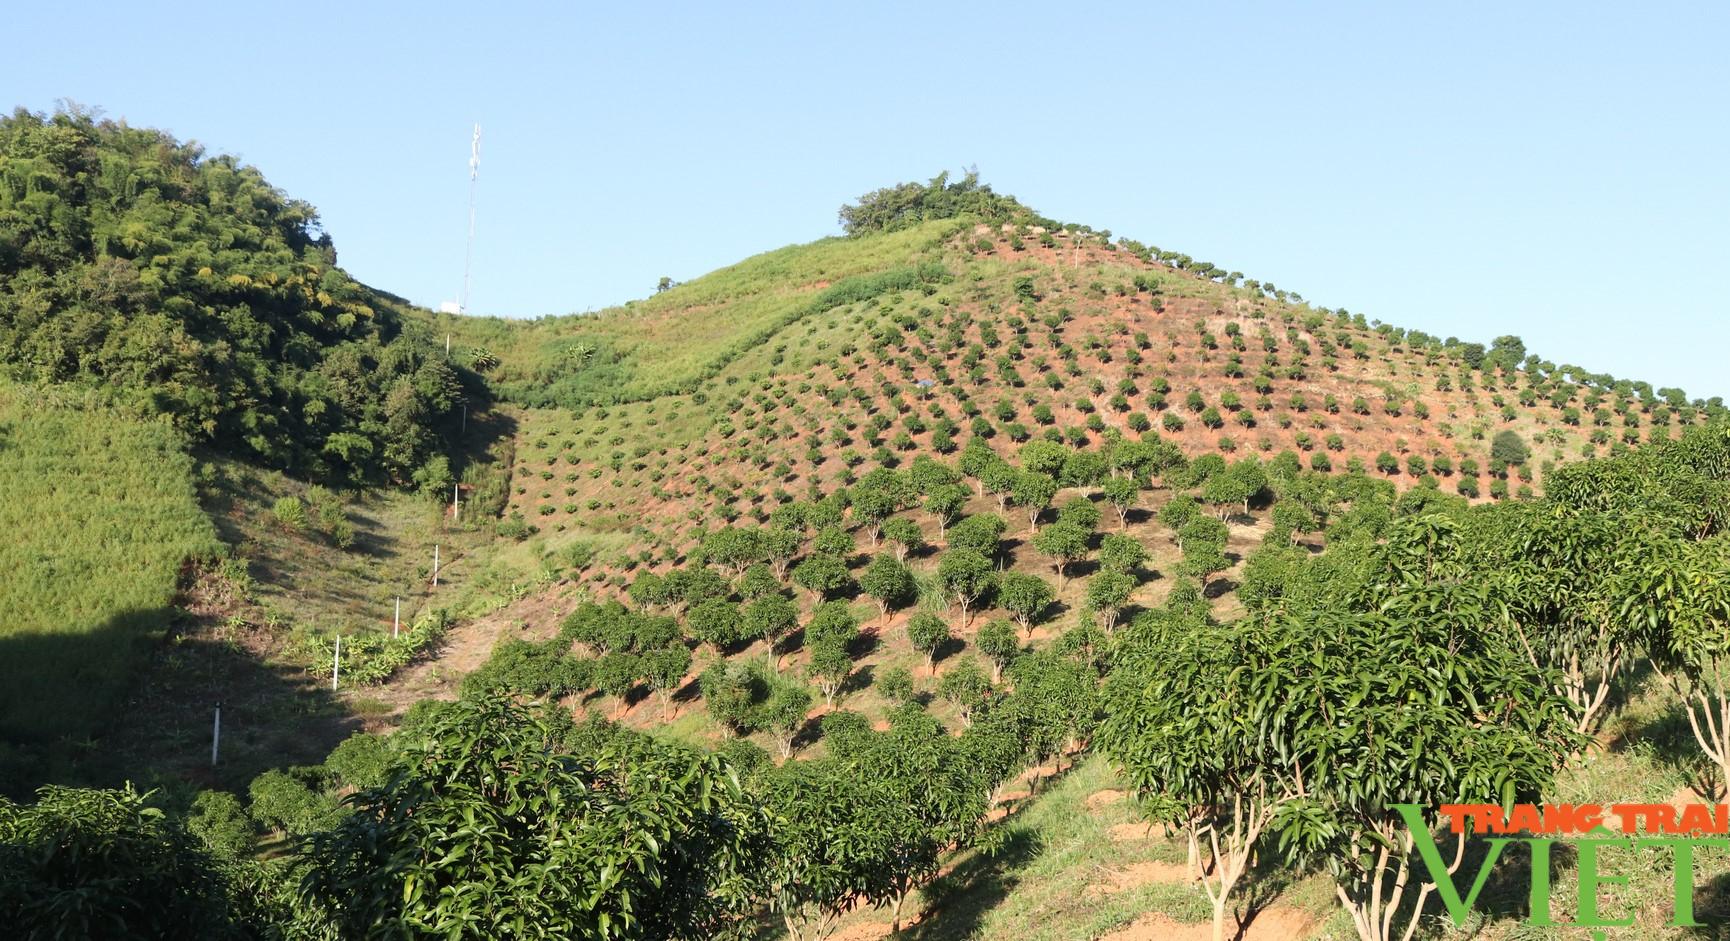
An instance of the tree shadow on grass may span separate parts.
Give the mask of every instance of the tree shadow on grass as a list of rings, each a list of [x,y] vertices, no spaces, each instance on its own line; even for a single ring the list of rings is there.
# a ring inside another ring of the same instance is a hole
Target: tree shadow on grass
[[[87,632],[0,636],[0,793],[24,797],[43,784],[113,787],[130,780],[143,786],[175,789],[218,788],[243,791],[252,778],[270,768],[321,762],[331,749],[361,725],[343,699],[329,688],[329,676],[315,677],[295,667],[267,662],[261,654],[273,646],[261,629],[213,624],[166,605],[156,609],[123,612]],[[210,762],[216,704],[222,705],[219,761]]]
[[[1722,873],[1711,878],[1704,885],[1696,886],[1693,891],[1694,919],[1699,925],[1687,929],[1686,937],[1724,940],[1730,937],[1730,873]]]
[[[901,936],[911,941],[959,941],[976,937],[987,914],[1003,902],[1021,881],[1022,874],[1046,849],[1045,843],[1036,831],[1025,825],[1009,824],[995,852],[976,851],[961,861],[952,870],[933,881],[922,893],[925,916],[916,924],[904,929]]]
[[[1621,751],[1636,745],[1649,749],[1654,761],[1661,766],[1676,772],[1694,791],[1710,800],[1718,800],[1721,788],[1717,769],[1705,755],[1694,736],[1681,703],[1671,702],[1660,715],[1651,720],[1632,727],[1610,744],[1611,751]]]
[[[837,695],[837,705],[839,706],[849,694],[862,691],[870,686],[875,678],[875,666],[867,664],[855,668],[842,683]]]

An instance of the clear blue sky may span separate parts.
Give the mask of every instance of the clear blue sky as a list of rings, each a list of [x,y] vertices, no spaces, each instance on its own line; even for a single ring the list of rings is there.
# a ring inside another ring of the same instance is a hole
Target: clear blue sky
[[[286,190],[317,205],[347,267],[361,279],[429,305],[457,297],[462,279],[469,125],[485,127],[472,310],[514,316],[581,311],[648,294],[661,274],[686,279],[766,249],[835,233],[837,205],[878,186],[976,163],[986,181],[1041,211],[1196,256],[1402,326],[1481,340],[1514,331],[1545,358],[1686,389],[1693,396],[1729,395],[1730,115],[1730,15],[1723,4],[1012,4],[760,4],[743,13],[713,4],[180,3],[83,5],[75,30],[61,3],[9,3],[0,84],[9,103],[47,110],[62,96],[241,155]]]

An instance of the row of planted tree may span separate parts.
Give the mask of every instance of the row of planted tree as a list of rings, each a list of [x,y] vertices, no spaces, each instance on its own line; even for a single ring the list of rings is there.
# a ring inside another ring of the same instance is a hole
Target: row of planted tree
[[[1587,751],[1636,671],[1650,669],[1672,684],[1703,752],[1730,781],[1730,694],[1722,664],[1730,645],[1730,437],[1710,427],[1670,442],[1557,470],[1542,500],[1477,507],[1428,487],[1397,497],[1385,481],[1304,471],[1295,462],[1184,461],[1156,441],[1117,441],[1100,453],[1030,446],[1018,467],[970,448],[955,469],[932,461],[862,479],[845,493],[787,510],[763,529],[718,529],[683,567],[637,580],[631,603],[584,604],[551,642],[504,644],[453,705],[425,705],[356,772],[353,747],[323,783],[348,804],[297,824],[303,853],[261,864],[237,831],[240,805],[208,799],[189,816],[156,816],[129,792],[46,791],[34,805],[0,807],[0,903],[26,926],[140,924],[140,931],[332,936],[513,931],[534,936],[710,938],[779,921],[793,938],[821,937],[857,905],[885,905],[899,922],[906,901],[953,852],[993,840],[987,818],[998,789],[1028,768],[1090,745],[1117,763],[1151,815],[1188,837],[1222,931],[1228,904],[1257,853],[1330,872],[1363,938],[1410,937],[1429,891],[1412,871],[1412,839],[1392,807],[1543,797],[1564,765]],[[930,632],[967,634],[994,670],[949,668],[944,689],[965,718],[953,729],[913,700],[889,710],[884,728],[842,709],[821,718],[821,756],[775,762],[740,738],[710,752],[572,716],[588,689],[625,700],[639,682],[672,696],[691,672],[694,643],[715,648],[697,684],[713,718],[732,731],[768,730],[788,757],[810,729],[811,697],[779,663],[798,633],[806,672],[832,701],[850,676],[861,633],[848,598],[870,596],[884,615],[915,601],[920,580],[948,611],[927,604],[907,620],[907,640],[931,656]],[[1028,512],[1027,542],[1063,575],[1097,553],[1081,616],[1042,650],[1022,646],[1057,594],[1005,547],[1006,520],[992,513],[961,514],[970,481],[977,501],[992,493]],[[1147,576],[1147,554],[1124,532],[1157,482],[1176,492],[1157,513],[1183,544],[1182,574],[1159,608],[1143,610],[1127,599]],[[1272,531],[1238,576],[1244,616],[1221,624],[1198,584],[1226,568],[1220,519],[1271,502]],[[1101,534],[1094,500],[1049,504],[1067,486],[1119,509],[1118,532]],[[901,526],[919,505],[945,546],[921,578],[926,529]],[[719,656],[758,638],[768,646],[765,668]],[[972,624],[995,607],[1022,623]],[[253,811],[281,796],[254,783]],[[788,578],[811,594],[803,608],[785,590]]]

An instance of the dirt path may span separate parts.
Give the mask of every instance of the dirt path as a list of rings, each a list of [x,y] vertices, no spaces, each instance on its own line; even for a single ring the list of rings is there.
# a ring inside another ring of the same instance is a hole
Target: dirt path
[[[1317,927],[1317,921],[1311,914],[1295,908],[1277,905],[1258,911],[1246,925],[1231,917],[1226,924],[1227,936],[1242,941],[1293,941],[1307,937]],[[1179,922],[1161,913],[1145,913],[1128,926],[1101,937],[1100,941],[1212,941],[1212,926],[1210,922],[1194,923]]]
[[[388,716],[398,716],[422,699],[454,700],[462,677],[485,663],[496,644],[508,636],[540,641],[552,637],[572,603],[565,598],[569,589],[555,589],[530,596],[482,617],[459,625],[450,630],[431,654],[405,668],[385,684],[360,690],[355,694],[390,706]]]

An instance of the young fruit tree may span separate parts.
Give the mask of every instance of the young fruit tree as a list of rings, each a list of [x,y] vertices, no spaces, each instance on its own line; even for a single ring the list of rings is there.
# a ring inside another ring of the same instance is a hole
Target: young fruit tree
[[[1037,529],[1039,515],[1048,507],[1057,493],[1058,487],[1056,480],[1047,474],[1024,472],[1018,477],[1013,490],[1013,496],[1016,504],[1028,514],[1030,532]]]
[[[776,821],[773,845],[765,878],[770,907],[780,915],[791,941],[818,941],[831,935],[840,919],[859,902],[872,899],[877,885],[876,822],[870,812],[875,809],[859,800],[859,785],[839,761],[789,761],[765,775],[761,789],[766,807]]]
[[[1034,548],[1052,558],[1054,571],[1057,577],[1059,592],[1063,588],[1066,570],[1069,566],[1086,558],[1090,548],[1091,531],[1074,522],[1060,521],[1045,527],[1036,534],[1032,541]]]
[[[691,666],[692,656],[690,649],[681,642],[652,650],[644,654],[641,659],[643,677],[650,689],[658,695],[662,717],[666,717],[671,698]]]
[[[1001,682],[1003,672],[1022,652],[1021,642],[1014,625],[1007,620],[997,619],[986,624],[977,632],[974,643],[979,650],[992,664],[992,683]]]
[[[1214,941],[1225,941],[1227,907],[1260,842],[1282,805],[1301,792],[1301,770],[1291,756],[1281,755],[1261,732],[1261,723],[1285,704],[1252,700],[1244,696],[1247,680],[1238,669],[1243,626],[1219,627],[1159,612],[1136,620],[1122,640],[1102,694],[1104,718],[1095,736],[1100,748],[1122,768],[1153,820],[1182,829],[1188,840],[1192,873],[1197,873],[1212,905]],[[1205,845],[1208,865],[1200,865]]]
[[[1139,482],[1134,477],[1114,476],[1105,481],[1102,486],[1102,491],[1106,499],[1113,507],[1118,517],[1120,530],[1126,528],[1128,515],[1138,502],[1141,490]]]
[[[943,595],[959,609],[961,629],[965,629],[970,623],[972,606],[993,587],[996,581],[994,566],[984,555],[969,549],[955,549],[946,553],[940,562],[936,574],[936,581]]]
[[[811,707],[811,694],[806,688],[791,682],[779,681],[773,684],[769,696],[760,707],[760,716],[757,724],[768,731],[774,737],[783,760],[790,758],[794,751],[797,738],[804,726]]]
[[[905,517],[895,517],[886,521],[882,527],[882,536],[895,545],[895,558],[903,563],[909,554],[921,550],[925,545],[923,534],[918,525],[912,520]]]
[[[908,603],[916,597],[917,587],[913,575],[906,565],[897,559],[887,555],[880,555],[875,557],[859,580],[861,589],[878,602],[880,616],[887,617],[890,610]]]
[[[928,672],[935,673],[935,662],[937,654],[950,639],[951,635],[948,625],[942,618],[928,612],[917,612],[909,620],[907,626],[908,639],[913,649],[925,655],[927,663]]]
[[[1548,505],[1516,504],[1500,506],[1490,520],[1490,546],[1468,545],[1471,562],[1483,578],[1501,580],[1509,606],[1509,629],[1516,647],[1535,665],[1553,670],[1556,690],[1575,705],[1578,732],[1591,735],[1602,723],[1612,690],[1631,660],[1639,632],[1637,619],[1626,616],[1623,603],[1639,603],[1640,598],[1619,596],[1625,589],[1654,598],[1637,579],[1605,577],[1611,573],[1637,574],[1657,554],[1643,537],[1637,519],[1620,519],[1610,514]]]
[[[1133,576],[1113,570],[1104,570],[1093,576],[1088,582],[1085,600],[1087,608],[1096,614],[1101,628],[1108,635],[1112,633],[1122,609],[1128,604],[1130,596],[1137,584]]]
[[[917,708],[903,708],[892,715],[890,731],[872,736],[863,747],[842,759],[859,786],[855,799],[875,823],[871,837],[872,872],[876,874],[870,900],[890,906],[891,933],[898,933],[907,896],[934,878],[946,853],[969,844],[979,831],[986,808],[978,770],[967,762],[962,740],[950,735],[935,718]]]
[[[1630,620],[1642,634],[1653,666],[1678,695],[1697,745],[1719,770],[1721,793],[1730,793],[1730,536],[1722,535],[1700,542],[1671,539],[1653,542],[1650,558],[1634,563],[1615,579],[1621,617]]]
[[[1034,625],[1040,622],[1055,598],[1055,593],[1050,585],[1038,576],[1025,573],[1009,572],[1002,577],[997,598],[1002,607],[1009,612],[1027,635],[1031,636]]]
[[[1580,742],[1569,703],[1552,692],[1546,677],[1491,628],[1495,596],[1487,586],[1452,583],[1382,585],[1372,590],[1367,610],[1330,610],[1259,618],[1245,625],[1241,656],[1242,702],[1267,718],[1260,723],[1271,750],[1290,759],[1304,795],[1285,804],[1278,816],[1279,844],[1290,861],[1319,860],[1333,876],[1338,896],[1362,941],[1411,939],[1435,884],[1420,877],[1414,834],[1395,805],[1435,808],[1445,803],[1491,803],[1539,799]],[[1455,836],[1449,873],[1463,865],[1466,833]]]
[[[793,580],[810,593],[813,603],[819,603],[831,594],[840,592],[852,585],[853,580],[844,561],[839,557],[825,553],[810,555],[793,570]]]
[[[779,671],[779,648],[782,642],[797,627],[798,609],[795,603],[777,592],[762,596],[744,607],[743,618],[746,636],[763,639],[768,647],[769,659],[772,669]]]
[[[971,728],[974,714],[986,703],[992,692],[992,683],[974,659],[968,658],[950,667],[939,682],[938,695],[959,708],[964,725]]]
[[[837,696],[851,675],[854,663],[845,646],[832,641],[821,641],[811,644],[808,672],[824,696],[827,705],[833,708]]]

